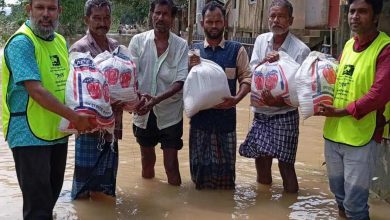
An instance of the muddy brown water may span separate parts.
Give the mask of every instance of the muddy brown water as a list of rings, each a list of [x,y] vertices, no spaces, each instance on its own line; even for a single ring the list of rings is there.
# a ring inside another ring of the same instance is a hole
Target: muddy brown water
[[[299,143],[296,163],[296,167],[300,189],[299,194],[284,194],[281,180],[276,161],[274,161],[272,174],[274,182],[271,186],[260,185],[256,181],[256,174],[253,160],[241,157],[237,153],[236,174],[236,189],[232,191],[224,190],[196,190],[190,178],[189,169],[188,130],[188,118],[184,122],[184,147],[179,153],[180,168],[183,182],[182,186],[176,187],[167,184],[166,177],[162,162],[162,151],[157,149],[156,177],[151,180],[141,179],[140,153],[131,130],[132,116],[126,113],[124,119],[124,138],[119,144],[119,168],[117,182],[117,198],[111,198],[102,196],[87,200],[71,201],[70,196],[74,164],[74,138],[70,139],[67,165],[62,192],[54,210],[55,219],[94,220],[127,219],[156,220],[160,219],[183,220],[200,219],[204,220],[219,219],[300,219],[338,219],[337,207],[333,196],[329,190],[324,163],[322,129],[324,119],[320,117],[313,117],[301,123]],[[22,219],[22,196],[17,181],[12,154],[0,133],[0,220],[17,219]],[[249,108],[249,100],[247,96],[237,107],[238,114],[237,133],[238,144],[243,142],[250,126],[253,115]],[[381,220],[389,219],[390,213],[390,205],[374,196],[369,201],[371,218]]]

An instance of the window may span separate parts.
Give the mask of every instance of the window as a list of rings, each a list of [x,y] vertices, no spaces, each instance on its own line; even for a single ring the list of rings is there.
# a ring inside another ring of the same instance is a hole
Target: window
[[[258,0],[249,0],[249,4],[255,4],[257,1]]]

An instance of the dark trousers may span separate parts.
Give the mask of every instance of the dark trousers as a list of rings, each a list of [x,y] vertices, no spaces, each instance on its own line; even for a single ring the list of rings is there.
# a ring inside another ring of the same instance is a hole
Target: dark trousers
[[[41,220],[52,219],[52,212],[61,190],[63,183],[67,154],[67,143],[47,146],[39,146],[17,147],[12,149],[18,181],[23,195],[23,217],[27,220],[37,219]]]

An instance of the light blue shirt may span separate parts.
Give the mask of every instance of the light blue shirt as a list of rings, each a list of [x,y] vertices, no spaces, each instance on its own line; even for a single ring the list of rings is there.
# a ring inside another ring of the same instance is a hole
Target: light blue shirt
[[[175,82],[182,81],[184,82],[188,74],[188,47],[186,41],[172,33],[169,34],[168,44],[169,43],[167,50],[159,57],[157,53],[157,49],[154,40],[154,29],[134,36],[131,40],[129,47],[133,61],[136,63],[137,69],[137,77],[139,85],[139,91],[154,96],[164,93]],[[157,119],[157,127],[160,129],[164,129],[180,122],[183,116],[183,93],[182,90],[169,98],[164,100],[153,107],[153,111]],[[149,114],[142,116],[134,114],[133,122],[136,126],[146,129]]]
[[[28,93],[22,82],[32,80],[41,81],[41,78],[37,62],[35,58],[35,49],[32,41],[26,35],[17,35],[8,43],[4,51],[4,54],[7,65],[11,73],[8,90],[9,99],[8,102],[9,108],[11,113],[20,112],[25,112],[27,108],[28,98]],[[26,115],[22,116],[12,116],[10,120],[8,131],[7,141],[10,148],[28,146],[44,146],[67,142],[69,138],[66,138],[53,142],[44,141],[35,137],[28,126]]]

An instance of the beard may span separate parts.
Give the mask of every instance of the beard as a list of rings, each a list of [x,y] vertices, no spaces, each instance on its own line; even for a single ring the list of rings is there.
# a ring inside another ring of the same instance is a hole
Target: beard
[[[38,21],[33,18],[30,15],[30,24],[31,28],[36,35],[44,39],[46,39],[53,35],[59,24],[59,23],[58,19],[52,20],[49,22],[51,23],[49,26],[45,27],[39,24],[40,23],[39,19]]]
[[[215,40],[221,38],[223,35],[224,29],[220,30],[217,31],[219,32],[213,33],[212,33],[206,30],[204,30],[204,32],[207,38]]]
[[[171,27],[171,26],[163,22],[153,22],[153,28],[157,31],[161,33],[166,33],[170,31]]]
[[[273,26],[269,25],[269,28],[272,33],[276,35],[281,35],[287,33],[289,29],[287,28],[275,27],[271,27]]]

